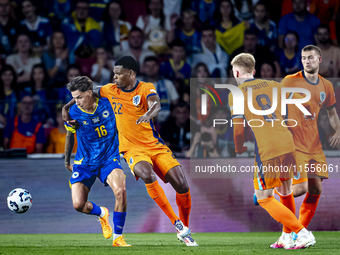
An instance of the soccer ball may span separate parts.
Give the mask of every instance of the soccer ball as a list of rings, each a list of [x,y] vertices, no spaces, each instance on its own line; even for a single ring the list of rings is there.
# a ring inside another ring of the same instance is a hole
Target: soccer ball
[[[8,208],[12,211],[16,213],[24,213],[28,211],[31,208],[32,204],[32,197],[30,193],[26,190],[21,188],[16,188],[10,192],[7,198],[7,202]]]

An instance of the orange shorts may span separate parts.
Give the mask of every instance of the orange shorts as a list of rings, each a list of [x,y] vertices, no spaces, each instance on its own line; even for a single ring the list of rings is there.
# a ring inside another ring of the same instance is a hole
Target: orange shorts
[[[323,151],[317,152],[319,153],[309,154],[304,152],[298,151],[296,151],[296,162],[298,174],[298,179],[294,177],[293,181],[293,185],[305,182],[308,180],[308,175],[314,175],[318,176],[322,178],[328,178],[329,176],[328,171],[328,167],[325,155]]]
[[[134,173],[134,168],[136,164],[142,161],[149,162],[153,167],[156,174],[165,182],[165,176],[169,170],[176,166],[180,165],[170,149],[165,145],[159,144],[157,147],[145,149],[146,148],[134,148],[124,153],[124,158],[128,165],[133,175],[138,179]]]
[[[283,181],[291,179],[293,177],[294,173],[293,174],[295,163],[295,152],[290,152],[292,153],[285,154],[266,161],[261,161],[259,156],[256,156],[254,165],[258,167],[258,171],[254,172],[254,177],[253,181],[255,190],[265,190],[270,189],[281,186]]]

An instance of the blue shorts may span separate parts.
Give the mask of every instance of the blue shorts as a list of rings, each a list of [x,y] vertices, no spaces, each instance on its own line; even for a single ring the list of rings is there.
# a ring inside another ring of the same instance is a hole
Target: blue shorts
[[[107,182],[106,181],[108,175],[115,169],[122,169],[122,167],[119,159],[113,159],[111,162],[111,160],[104,163],[105,164],[94,166],[96,165],[78,165],[74,164],[73,166],[73,170],[72,175],[70,179],[71,184],[73,184],[77,182],[81,182],[82,183],[90,189],[95,181],[97,176],[99,178],[102,183],[106,186],[108,186]]]

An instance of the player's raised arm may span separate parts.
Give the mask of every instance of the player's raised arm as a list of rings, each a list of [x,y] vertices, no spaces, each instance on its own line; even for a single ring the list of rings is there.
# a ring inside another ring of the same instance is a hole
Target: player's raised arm
[[[330,143],[331,146],[336,148],[336,147],[340,146],[340,124],[339,117],[338,115],[335,107],[331,108],[333,109],[327,110],[327,112],[329,119],[330,124],[335,131],[335,133],[332,137],[331,136]]]
[[[160,99],[159,99],[158,95],[152,95],[154,96],[149,96],[147,100],[148,106],[148,111],[136,121],[136,124],[139,124],[143,122],[145,123],[149,123],[150,119],[151,119],[157,116],[157,115],[161,109]]]
[[[68,130],[67,131],[67,132],[65,144],[65,166],[68,170],[72,172],[72,165],[70,164],[70,160],[71,154],[73,150],[74,144],[74,133]]]

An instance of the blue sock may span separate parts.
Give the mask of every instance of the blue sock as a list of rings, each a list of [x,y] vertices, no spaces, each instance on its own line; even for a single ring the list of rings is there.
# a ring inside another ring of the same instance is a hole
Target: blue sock
[[[91,204],[92,202],[93,208],[89,214],[94,215],[100,216],[101,212],[101,208],[91,201],[90,200]]]
[[[127,212],[114,212],[113,220],[114,224],[114,234],[122,234],[123,232],[123,228],[125,223],[126,213]]]

